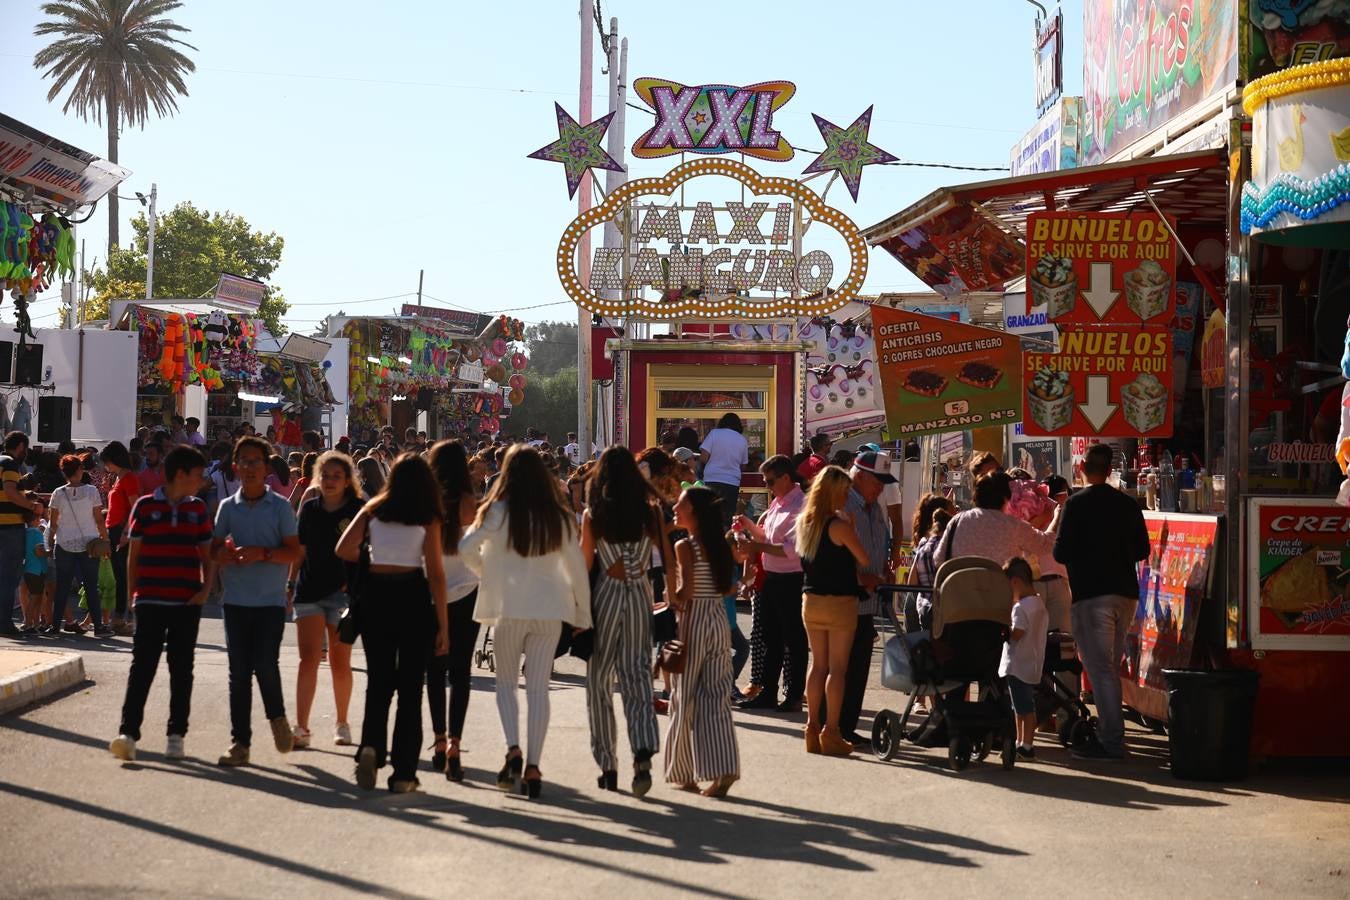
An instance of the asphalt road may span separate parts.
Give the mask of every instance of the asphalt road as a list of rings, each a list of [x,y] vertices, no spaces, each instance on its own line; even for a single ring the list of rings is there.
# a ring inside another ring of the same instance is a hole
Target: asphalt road
[[[944,752],[911,748],[890,764],[865,755],[837,760],[802,752],[799,716],[737,714],[744,775],[727,800],[704,799],[659,783],[645,801],[595,789],[579,664],[562,660],[552,689],[553,719],[542,763],[545,797],[534,802],[501,794],[492,783],[503,749],[489,675],[477,671],[466,736],[467,782],[458,786],[424,772],[425,794],[400,797],[355,789],[349,751],[329,745],[333,708],[324,668],[313,723],[316,747],[284,756],[271,749],[258,702],[253,766],[226,772],[213,764],[228,742],[225,657],[220,619],[202,622],[188,761],[168,762],[162,756],[168,673],[162,668],[152,694],[138,761],[124,764],[109,756],[129,664],[129,641],[62,641],[85,649],[90,684],[0,720],[0,845],[5,848],[0,897],[296,897],[368,894],[391,897],[650,896],[1029,896],[1346,897],[1350,886],[1350,776],[1306,773],[1261,776],[1227,787],[1175,782],[1166,769],[1166,739],[1131,730],[1132,759],[1122,764],[1075,764],[1052,742],[1038,745],[1038,761],[1005,773],[996,765],[975,766],[959,776],[947,770]],[[290,704],[297,658],[289,629],[282,664]],[[876,686],[867,709],[900,708],[904,697]],[[359,709],[365,677],[358,673],[353,709]]]

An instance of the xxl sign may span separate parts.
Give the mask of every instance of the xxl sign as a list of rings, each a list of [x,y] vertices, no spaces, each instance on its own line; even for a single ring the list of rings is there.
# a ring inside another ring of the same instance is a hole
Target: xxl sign
[[[579,215],[565,231],[557,252],[557,272],[569,296],[580,306],[606,316],[646,315],[661,318],[698,316],[760,318],[822,315],[839,308],[858,294],[867,270],[866,246],[855,224],[804,184],[791,179],[763,177],[738,161],[705,159],[682,163],[663,178],[636,179],[612,191],[602,204]],[[678,189],[695,179],[711,176],[731,179],[749,190],[741,200],[722,203],[698,202],[691,208],[667,204]],[[576,270],[576,249],[585,231],[616,218],[636,249],[596,247],[588,280],[584,284]],[[811,220],[812,247],[801,246],[794,204]],[[656,202],[634,203],[640,197],[666,198]],[[601,297],[601,291],[618,293],[618,298]],[[830,241],[826,227],[838,236]]]
[[[785,161],[793,158],[794,150],[772,125],[772,115],[795,94],[795,85],[786,81],[765,82],[742,87],[723,85],[687,86],[659,78],[638,78],[633,89],[654,111],[657,122],[633,144],[632,153],[637,158],[657,158],[688,152],[709,154],[738,153],[769,161]]]

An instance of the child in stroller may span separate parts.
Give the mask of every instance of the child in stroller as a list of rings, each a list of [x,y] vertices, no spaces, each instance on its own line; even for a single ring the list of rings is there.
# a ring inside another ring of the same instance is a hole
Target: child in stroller
[[[885,645],[882,668],[882,685],[910,695],[904,713],[882,710],[874,719],[872,745],[878,758],[895,759],[901,740],[931,746],[931,739],[945,732],[949,763],[956,772],[965,769],[972,757],[982,760],[998,746],[1004,768],[1012,769],[1016,761],[1014,721],[1006,684],[998,672],[1004,643],[1008,636],[1012,595],[1009,580],[992,560],[962,556],[943,563],[935,575],[932,591],[932,630],[903,633],[903,603],[887,602],[886,610],[898,632]],[[933,708],[925,722],[911,732],[906,727],[918,696],[931,696]],[[883,586],[882,592],[901,597],[914,591],[914,586]],[[967,700],[970,683],[978,684],[979,700]]]

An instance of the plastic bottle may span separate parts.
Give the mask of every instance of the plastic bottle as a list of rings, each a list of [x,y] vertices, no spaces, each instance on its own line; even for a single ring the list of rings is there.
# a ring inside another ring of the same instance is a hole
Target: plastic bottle
[[[1177,512],[1177,479],[1170,454],[1165,452],[1161,456],[1159,470],[1158,509],[1163,512]]]

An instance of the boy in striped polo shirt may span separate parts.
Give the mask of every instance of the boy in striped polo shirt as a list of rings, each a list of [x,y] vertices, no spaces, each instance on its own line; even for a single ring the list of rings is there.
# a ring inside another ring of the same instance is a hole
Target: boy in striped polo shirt
[[[119,736],[110,743],[111,753],[122,760],[134,760],[146,701],[162,653],[167,645],[170,686],[170,705],[166,759],[182,759],[190,709],[195,645],[210,572],[209,551],[213,526],[204,502],[195,495],[202,485],[206,460],[198,450],[182,445],[169,453],[164,463],[165,484],[137,501],[129,516],[128,582],[136,615],[133,657],[125,696]]]

